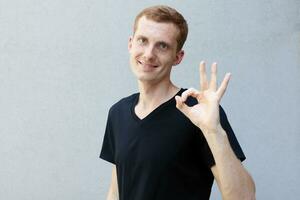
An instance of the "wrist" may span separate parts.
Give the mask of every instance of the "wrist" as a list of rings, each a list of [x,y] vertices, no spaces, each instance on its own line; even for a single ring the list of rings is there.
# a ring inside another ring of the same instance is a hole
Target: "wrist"
[[[202,131],[204,135],[226,135],[226,133],[222,127],[220,123],[219,123],[213,128],[205,128],[202,130],[201,128],[201,132]]]
[[[222,152],[226,151],[230,146],[227,135],[224,129],[220,126],[217,127],[219,128],[213,129],[208,130],[204,132],[203,133],[203,134],[208,144],[214,155],[214,156],[222,154]]]

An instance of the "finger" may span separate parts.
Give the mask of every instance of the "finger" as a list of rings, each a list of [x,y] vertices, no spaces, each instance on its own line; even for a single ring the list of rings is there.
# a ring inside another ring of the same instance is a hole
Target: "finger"
[[[176,107],[185,115],[186,115],[188,118],[189,114],[190,107],[185,104],[179,96],[175,96],[176,103]]]
[[[189,88],[189,89],[183,92],[181,96],[181,101],[185,102],[189,96],[191,96],[197,98],[200,93],[199,91],[193,88]]]
[[[218,63],[214,62],[211,67],[211,75],[210,84],[209,88],[214,91],[216,91],[217,87],[217,64]]]
[[[227,73],[224,78],[218,90],[217,89],[217,94],[219,98],[219,102],[220,101],[224,94],[227,88],[231,75],[230,73]]]
[[[200,91],[203,91],[207,89],[208,88],[208,84],[206,75],[206,71],[205,62],[203,61],[201,61],[199,66],[200,76]]]

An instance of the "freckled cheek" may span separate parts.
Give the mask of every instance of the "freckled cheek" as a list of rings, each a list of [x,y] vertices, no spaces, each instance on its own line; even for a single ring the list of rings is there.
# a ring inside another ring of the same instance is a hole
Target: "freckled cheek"
[[[173,65],[173,59],[170,57],[161,57],[159,58],[161,62],[162,63],[165,65]]]
[[[132,49],[132,55],[137,56],[143,53],[143,49],[140,47],[136,47]]]

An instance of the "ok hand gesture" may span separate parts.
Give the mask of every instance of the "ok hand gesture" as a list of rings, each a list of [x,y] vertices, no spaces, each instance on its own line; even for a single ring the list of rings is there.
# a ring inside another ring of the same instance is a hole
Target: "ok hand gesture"
[[[194,124],[200,128],[203,134],[215,133],[219,132],[217,130],[221,127],[220,123],[219,110],[219,105],[220,101],[226,90],[231,74],[229,73],[226,74],[219,88],[217,88],[217,64],[213,63],[211,67],[211,72],[210,81],[207,80],[205,63],[206,62],[202,61],[199,66],[200,76],[200,91],[193,88],[191,88],[183,92],[181,96],[176,96],[176,107],[191,120]],[[198,100],[198,104],[190,107],[184,103],[190,95]]]

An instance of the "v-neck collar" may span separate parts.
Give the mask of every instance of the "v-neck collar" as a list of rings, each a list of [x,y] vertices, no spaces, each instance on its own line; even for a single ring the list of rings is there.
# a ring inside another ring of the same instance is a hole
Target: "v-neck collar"
[[[132,100],[131,111],[132,116],[136,122],[141,123],[146,121],[152,118],[157,113],[162,109],[174,101],[175,101],[175,96],[177,95],[181,95],[181,94],[184,90],[185,89],[181,88],[180,89],[173,97],[166,101],[161,104],[152,111],[147,115],[143,118],[142,119],[137,116],[135,112],[135,106],[137,105],[139,98],[140,93],[136,93],[136,94],[133,101]]]

